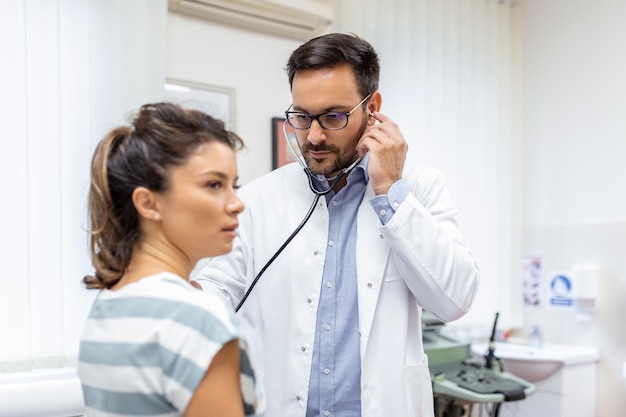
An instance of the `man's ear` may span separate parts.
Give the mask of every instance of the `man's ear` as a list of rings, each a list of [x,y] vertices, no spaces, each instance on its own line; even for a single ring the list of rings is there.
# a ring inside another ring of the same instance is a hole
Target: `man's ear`
[[[375,91],[372,95],[368,101],[367,108],[367,109],[370,114],[375,112],[379,112],[381,108],[382,104],[382,96],[380,92],[381,91]],[[373,117],[368,120],[368,123],[374,124],[375,123],[375,119]]]
[[[139,215],[144,218],[157,221],[161,219],[156,197],[154,192],[144,187],[137,187],[132,194],[132,201]]]

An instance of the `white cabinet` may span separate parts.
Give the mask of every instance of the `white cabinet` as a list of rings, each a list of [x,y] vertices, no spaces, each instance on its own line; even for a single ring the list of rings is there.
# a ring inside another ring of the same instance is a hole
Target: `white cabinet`
[[[535,393],[524,400],[513,402],[506,402],[501,405],[499,417],[592,417],[596,415],[596,362],[588,362],[563,366],[560,370],[543,380],[532,382],[537,389]]]
[[[596,367],[600,357],[599,351],[596,347],[553,344],[544,344],[540,347],[521,344],[495,342],[495,355],[502,360],[504,370],[533,384],[536,389],[535,393],[520,401],[502,403],[499,417],[594,417],[596,413]],[[488,346],[478,344],[472,346],[472,355],[479,359]]]

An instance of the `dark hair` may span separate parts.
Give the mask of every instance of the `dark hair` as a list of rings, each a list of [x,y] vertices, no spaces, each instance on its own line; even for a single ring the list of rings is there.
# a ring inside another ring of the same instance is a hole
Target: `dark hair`
[[[91,181],[88,198],[90,225],[90,251],[95,272],[94,276],[85,276],[82,280],[89,289],[110,288],[118,282],[128,266],[133,249],[140,238],[139,217],[132,201],[132,193],[139,186],[157,192],[167,191],[169,184],[169,171],[171,167],[183,165],[191,155],[202,144],[213,142],[223,143],[235,150],[243,149],[243,142],[239,136],[226,130],[223,122],[199,111],[189,109],[170,103],[155,103],[142,106],[129,126],[120,126],[109,132],[100,142],[95,150],[91,165]]]
[[[378,89],[380,67],[377,54],[371,44],[353,34],[332,33],[311,39],[293,51],[286,66],[290,87],[292,87],[295,74],[298,70],[316,69],[348,64],[352,69],[355,75],[360,94],[364,97]]]

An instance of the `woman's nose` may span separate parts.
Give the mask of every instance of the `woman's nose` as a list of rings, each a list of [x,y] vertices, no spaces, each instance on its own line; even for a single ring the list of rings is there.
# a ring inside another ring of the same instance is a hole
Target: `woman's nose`
[[[232,199],[229,202],[227,206],[228,211],[234,213],[239,214],[244,211],[245,207],[245,205],[241,199],[235,194],[234,194]]]

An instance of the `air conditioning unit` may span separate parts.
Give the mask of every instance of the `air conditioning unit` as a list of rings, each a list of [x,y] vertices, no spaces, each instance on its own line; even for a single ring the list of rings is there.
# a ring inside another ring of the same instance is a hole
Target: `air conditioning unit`
[[[169,10],[215,21],[221,23],[304,41],[329,31],[335,16],[334,0],[194,0],[169,0]]]

